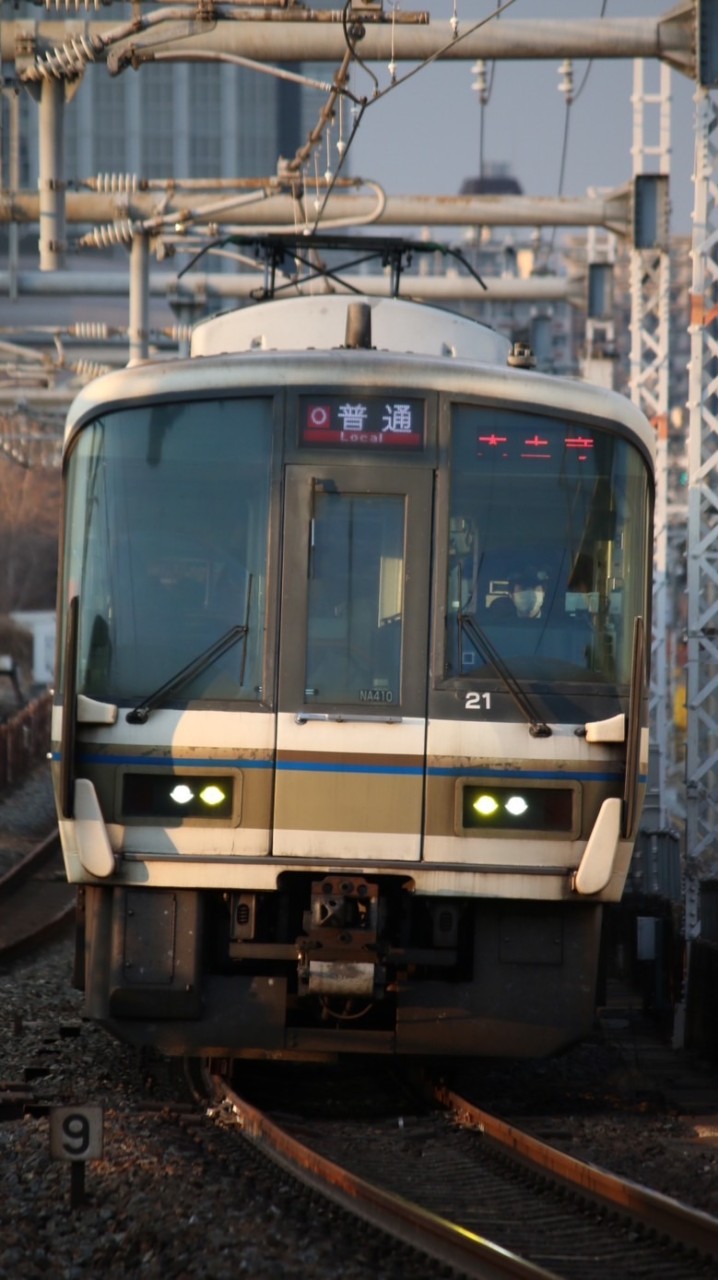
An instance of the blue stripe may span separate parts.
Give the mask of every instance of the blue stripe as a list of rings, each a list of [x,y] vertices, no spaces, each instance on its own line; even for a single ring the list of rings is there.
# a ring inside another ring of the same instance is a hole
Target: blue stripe
[[[429,777],[489,777],[497,779],[526,780],[551,780],[612,782],[623,779],[623,771],[599,772],[569,772],[565,770],[524,770],[477,767],[436,767],[428,768]]]
[[[489,778],[494,780],[593,782],[611,783],[623,780],[623,771],[591,771],[587,772],[559,770],[521,770],[473,766],[463,767],[430,766],[427,771],[428,777],[471,778]],[[210,757],[206,758],[156,757],[91,753],[83,753],[77,757],[80,764],[115,766],[127,765],[151,768],[215,769],[224,768],[240,770],[259,769],[270,770],[275,767],[272,759]],[[276,766],[277,772],[297,772],[398,776],[423,776],[423,765],[386,765],[308,761],[295,761],[279,761]],[[52,760],[57,763],[60,759],[60,752],[52,752]],[[639,775],[639,783],[647,783],[647,775]]]

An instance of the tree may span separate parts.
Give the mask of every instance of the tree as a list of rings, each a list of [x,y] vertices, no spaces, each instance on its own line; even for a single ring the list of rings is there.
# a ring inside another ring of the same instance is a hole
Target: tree
[[[54,609],[56,601],[56,591],[61,480],[59,468],[22,465],[12,457],[0,455],[0,545],[2,552],[0,563],[0,614],[8,614],[16,610]]]

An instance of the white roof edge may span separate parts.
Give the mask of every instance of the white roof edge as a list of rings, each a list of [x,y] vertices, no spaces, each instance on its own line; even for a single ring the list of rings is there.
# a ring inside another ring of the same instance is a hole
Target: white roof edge
[[[510,347],[509,340],[485,324],[437,307],[405,299],[327,294],[278,299],[236,309],[207,319],[194,327],[191,340],[192,357],[239,353],[254,350],[328,350],[344,347],[347,311],[352,304],[363,303],[371,310],[371,346],[377,350],[479,360],[488,363],[505,363]]]
[[[356,362],[357,377],[367,376],[369,369],[378,386],[410,385],[418,391],[439,390],[456,397],[467,396],[509,402],[560,414],[564,412],[615,421],[635,433],[651,457],[655,457],[655,432],[642,412],[626,396],[581,380],[509,368],[503,355],[499,361],[480,361],[474,356],[456,358],[359,350],[344,352],[340,349],[308,351],[308,358],[297,362],[292,371],[292,383],[298,386],[329,382],[335,377],[337,356],[342,360],[342,374],[346,373],[347,361]],[[72,403],[66,421],[66,439],[79,421],[116,402],[124,403],[160,395],[166,396],[207,395],[275,387],[286,382],[286,352],[250,350],[225,358],[148,361],[103,375],[87,384]]]

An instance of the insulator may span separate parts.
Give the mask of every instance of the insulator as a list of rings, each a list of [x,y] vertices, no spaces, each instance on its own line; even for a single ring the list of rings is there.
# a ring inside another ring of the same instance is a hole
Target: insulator
[[[44,0],[44,4],[46,9],[64,10],[69,11],[73,10],[77,12],[83,7],[86,11],[93,9],[97,11],[102,8],[103,4],[108,3],[108,0]]]
[[[95,61],[98,53],[102,52],[103,46],[100,41],[82,35],[69,38],[65,44],[47,52],[34,66],[24,73],[24,78],[29,80],[56,79],[63,79],[81,74],[89,63]]]
[[[138,188],[138,178],[136,174],[101,173],[94,178],[91,184],[96,191],[107,194],[136,192]]]
[[[87,381],[90,381],[107,373],[112,372],[112,366],[88,360],[80,360],[70,365],[77,376]]]
[[[486,62],[483,60],[478,60],[471,68],[472,72],[476,75],[476,79],[472,83],[471,87],[478,93],[480,103],[486,106],[488,99]]]
[[[112,329],[106,322],[96,321],[81,321],[70,326],[67,332],[71,336],[85,340],[91,340],[106,341],[116,330]]]
[[[128,220],[122,220],[114,223],[95,227],[79,240],[79,246],[84,247],[108,248],[123,244],[126,245],[132,242],[134,235],[132,223]]]
[[[573,76],[573,61],[567,58],[560,66],[557,73],[562,77],[558,87],[560,92],[565,95],[567,103],[573,102],[573,89],[574,85]]]

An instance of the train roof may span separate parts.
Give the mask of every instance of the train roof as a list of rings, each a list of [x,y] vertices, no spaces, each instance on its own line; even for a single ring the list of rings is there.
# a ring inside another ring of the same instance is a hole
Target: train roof
[[[508,366],[509,341],[484,325],[441,309],[399,299],[355,298],[326,296],[277,300],[229,312],[200,323],[192,340],[192,358],[144,361],[93,380],[79,394],[68,411],[65,441],[87,420],[106,410],[148,400],[203,397],[266,388],[338,384],[346,380],[358,385],[447,392],[454,396],[474,397],[510,407],[574,415],[615,424],[634,436],[650,459],[655,456],[655,432],[643,414],[627,397],[583,381]],[[355,302],[371,306],[372,348],[348,349],[344,344],[347,310]],[[272,346],[270,341],[292,344]]]
[[[384,351],[470,359],[491,364],[506,364],[511,344],[508,339],[485,324],[443,309],[403,299],[325,294],[277,299],[252,306],[239,308],[201,321],[192,329],[191,356],[210,356],[255,350],[330,350],[345,346],[347,316],[350,306],[360,304],[370,309],[371,347]]]

